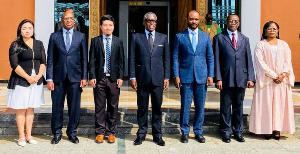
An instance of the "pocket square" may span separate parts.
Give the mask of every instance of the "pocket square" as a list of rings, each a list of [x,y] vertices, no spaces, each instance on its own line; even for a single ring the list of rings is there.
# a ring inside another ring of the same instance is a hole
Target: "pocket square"
[[[157,45],[160,46],[164,46],[162,45]]]

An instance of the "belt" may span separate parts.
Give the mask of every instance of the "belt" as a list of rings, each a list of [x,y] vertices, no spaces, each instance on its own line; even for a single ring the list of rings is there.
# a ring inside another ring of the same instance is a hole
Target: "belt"
[[[105,73],[104,72],[105,76],[110,76],[110,74],[109,73]]]

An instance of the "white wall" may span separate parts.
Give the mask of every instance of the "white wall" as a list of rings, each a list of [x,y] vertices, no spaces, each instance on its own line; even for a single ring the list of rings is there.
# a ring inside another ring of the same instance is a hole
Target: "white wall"
[[[51,33],[54,32],[54,0],[35,0],[35,33],[36,39],[40,40],[43,42],[45,49],[46,53],[47,51],[49,39]]]
[[[249,38],[252,54],[258,41],[260,41],[261,34],[260,32],[261,26],[260,28],[261,18],[261,0],[241,0],[241,30],[243,34]]]

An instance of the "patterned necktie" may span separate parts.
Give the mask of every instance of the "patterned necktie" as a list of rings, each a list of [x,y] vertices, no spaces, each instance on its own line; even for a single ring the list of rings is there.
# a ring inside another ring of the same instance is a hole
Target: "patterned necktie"
[[[232,33],[232,42],[235,49],[237,48],[237,42],[235,38],[235,33]]]
[[[70,45],[70,36],[69,38],[70,31],[67,31],[66,34],[66,50],[69,51]]]
[[[194,31],[190,32],[192,33],[192,46],[195,53],[196,50],[196,45],[197,47],[196,38],[196,33]]]
[[[153,45],[154,47],[153,39],[151,31],[148,35],[149,47],[151,53],[153,50]]]
[[[111,56],[111,49],[109,43],[110,38],[106,38],[108,37],[104,38],[106,39],[106,73],[110,73],[111,63],[110,64]]]

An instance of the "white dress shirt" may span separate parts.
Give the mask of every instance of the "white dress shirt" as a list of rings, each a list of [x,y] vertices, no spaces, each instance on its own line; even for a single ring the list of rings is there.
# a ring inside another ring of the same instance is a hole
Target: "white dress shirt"
[[[199,31],[197,27],[194,31],[196,36],[196,44],[198,44],[198,31]],[[188,28],[189,35],[191,43],[192,43],[192,36],[193,38],[192,30]]]
[[[71,47],[73,33],[74,32],[74,28],[73,28],[69,30],[70,34],[69,32],[70,45]],[[63,36],[65,45],[66,47],[66,32],[69,31],[64,28],[63,29]]]
[[[232,33],[235,33],[235,38],[237,43],[238,41],[238,34],[237,30],[233,32],[231,32],[231,31],[227,29],[227,31],[229,35],[231,42],[232,40],[232,36],[233,38]]]

